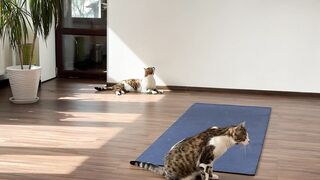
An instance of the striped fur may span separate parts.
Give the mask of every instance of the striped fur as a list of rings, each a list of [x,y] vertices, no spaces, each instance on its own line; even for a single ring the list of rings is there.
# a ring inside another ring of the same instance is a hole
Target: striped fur
[[[130,163],[131,165],[139,167],[149,171],[153,172],[162,176],[166,176],[165,175],[164,167],[159,165],[155,165],[151,163],[147,163],[138,161],[130,161]]]
[[[98,91],[104,91],[109,90],[113,90],[113,88],[111,87],[104,86],[102,87],[93,87]]]

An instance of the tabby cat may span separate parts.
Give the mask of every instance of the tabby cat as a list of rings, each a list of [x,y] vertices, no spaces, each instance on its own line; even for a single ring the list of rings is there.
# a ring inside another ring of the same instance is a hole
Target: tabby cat
[[[156,86],[156,82],[154,78],[155,68],[153,67],[149,67],[144,69],[145,73],[144,78],[140,79],[130,79],[124,80],[116,84],[111,87],[106,87],[108,86],[102,87],[95,87],[96,90],[101,91],[107,90],[109,89],[114,91],[117,95],[121,95],[126,93],[129,92],[138,92],[150,94],[154,94],[163,93],[163,92],[157,89]]]
[[[168,180],[184,180],[189,179],[193,180],[200,179],[202,180],[219,179],[218,175],[213,174],[212,167],[213,162],[226,152],[228,148],[232,147],[233,145],[240,144],[245,145],[249,144],[249,137],[244,123],[235,126],[231,126],[222,128],[214,127],[210,128],[205,131],[198,134],[194,136],[184,139],[176,144],[170,149],[165,158],[164,166],[155,165],[150,163],[146,163],[137,161],[131,161],[130,164],[140,167],[164,176]]]

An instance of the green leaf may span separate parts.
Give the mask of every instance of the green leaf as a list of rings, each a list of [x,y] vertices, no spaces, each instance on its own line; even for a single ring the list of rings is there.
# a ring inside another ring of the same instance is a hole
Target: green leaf
[[[26,4],[27,0],[0,0],[0,36],[3,40],[8,39],[11,47],[16,51],[21,52],[21,48],[23,44],[25,44],[28,39],[28,30],[31,29],[35,32],[33,34],[42,36],[46,40],[48,36],[53,22],[56,27],[61,18],[62,7],[61,9],[62,0],[29,0],[29,4],[30,12],[26,8]],[[20,55],[20,62],[22,61]]]

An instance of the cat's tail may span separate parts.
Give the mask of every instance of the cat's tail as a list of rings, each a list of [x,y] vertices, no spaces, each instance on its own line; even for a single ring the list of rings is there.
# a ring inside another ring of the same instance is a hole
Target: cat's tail
[[[101,87],[93,87],[98,91],[104,91],[109,90],[113,90],[113,87],[110,87],[105,86]]]
[[[130,161],[130,163],[131,165],[139,167],[155,173],[160,175],[165,176],[165,174],[164,167],[160,165],[155,165],[151,163],[142,162],[138,161]]]

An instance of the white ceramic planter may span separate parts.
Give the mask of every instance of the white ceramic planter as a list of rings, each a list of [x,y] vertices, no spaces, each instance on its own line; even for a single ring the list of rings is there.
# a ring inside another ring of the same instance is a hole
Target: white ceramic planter
[[[6,68],[8,78],[9,78],[10,85],[12,92],[13,96],[9,100],[14,103],[21,104],[27,104],[36,102],[40,99],[37,96],[41,70],[41,67],[37,66],[31,66],[33,67],[29,70],[27,65],[26,64],[22,70],[20,66],[11,66]]]

